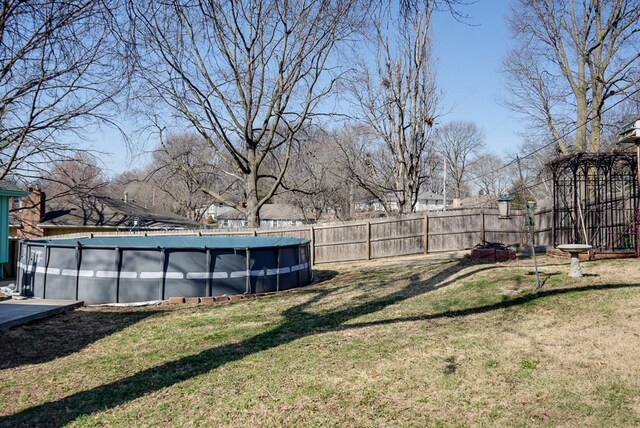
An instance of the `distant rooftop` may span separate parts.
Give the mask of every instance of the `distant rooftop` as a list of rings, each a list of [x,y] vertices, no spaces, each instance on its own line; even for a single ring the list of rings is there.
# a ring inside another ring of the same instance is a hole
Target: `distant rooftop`
[[[143,228],[194,228],[202,226],[195,221],[155,208],[148,208],[132,202],[128,202],[107,196],[95,195],[86,195],[69,200],[49,202],[40,224],[43,227],[125,227],[129,228],[136,226]]]
[[[0,195],[5,196],[23,196],[29,193],[15,184],[9,181],[4,180],[0,180]]]
[[[298,207],[290,204],[264,204],[260,211],[260,218],[263,220],[303,220],[305,219],[303,214]],[[231,210],[219,215],[217,219],[245,219],[245,214],[235,210]]]

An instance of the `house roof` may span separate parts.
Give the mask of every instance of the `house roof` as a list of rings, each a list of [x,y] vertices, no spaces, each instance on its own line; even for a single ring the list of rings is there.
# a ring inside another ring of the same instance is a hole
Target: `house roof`
[[[430,191],[426,191],[418,193],[418,200],[422,201],[425,200],[440,200],[440,201],[444,199],[442,195],[437,194]],[[377,203],[382,203],[376,198],[369,197],[358,202],[361,203],[370,204]],[[388,202],[397,202],[396,196],[392,192],[385,195]],[[453,200],[449,196],[448,201]]]
[[[40,224],[41,227],[134,227],[137,221],[137,226],[143,228],[190,228],[201,227],[199,223],[171,213],[154,208],[150,209],[131,202],[125,202],[119,199],[106,196],[86,195],[74,199],[49,203]]]
[[[426,191],[418,194],[418,200],[440,200],[440,201],[444,199],[443,195],[436,194],[430,191]]]
[[[260,220],[303,220],[305,219],[303,214],[298,207],[288,204],[264,204],[260,211]],[[218,219],[225,220],[243,220],[246,218],[245,214],[235,210],[232,210],[218,215]]]
[[[26,196],[29,192],[24,190],[20,188],[16,185],[8,181],[4,180],[0,180],[0,196],[19,197]]]

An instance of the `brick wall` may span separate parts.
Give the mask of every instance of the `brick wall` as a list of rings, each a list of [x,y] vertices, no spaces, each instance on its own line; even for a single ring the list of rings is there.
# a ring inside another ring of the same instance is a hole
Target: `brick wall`
[[[44,216],[46,207],[46,195],[38,188],[30,188],[30,194],[21,199],[21,208],[20,212],[21,218],[21,227],[18,231],[17,236],[21,239],[30,239],[39,238],[44,236],[44,231],[40,228],[38,226]]]

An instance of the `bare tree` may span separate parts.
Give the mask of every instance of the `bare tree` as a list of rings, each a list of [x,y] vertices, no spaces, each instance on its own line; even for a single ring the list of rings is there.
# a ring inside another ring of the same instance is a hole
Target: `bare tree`
[[[283,181],[283,188],[287,191],[280,196],[283,200],[296,206],[307,216],[316,221],[326,217],[348,218],[352,210],[354,193],[354,182],[350,179],[348,160],[343,154],[338,143],[341,136],[341,131],[326,132],[315,129],[305,133],[306,137],[293,147],[291,165]]]
[[[349,204],[350,212],[354,212],[355,202],[377,200],[389,215],[394,212],[391,208],[393,202],[398,203],[392,193],[394,188],[392,172],[384,146],[366,126],[350,124],[334,134],[334,138],[337,158],[342,160],[340,171],[341,177],[344,181],[349,183]]]
[[[454,186],[454,198],[460,198],[463,196],[463,190],[464,180],[469,168],[470,164],[476,160],[484,146],[484,133],[474,122],[462,121],[454,121],[446,124],[438,129],[436,137],[436,144],[438,153],[446,160],[447,172]]]
[[[540,142],[530,138],[525,138],[520,148],[520,156],[513,155],[514,162],[512,162],[510,170],[514,179],[522,177],[524,181],[520,183],[525,188],[519,189],[514,183],[514,189],[519,193],[534,196],[536,200],[540,201],[545,200],[550,200],[552,196],[553,188],[550,172],[546,166],[549,160],[557,156],[559,150],[557,146],[540,147]]]
[[[568,148],[573,142],[575,151],[599,152],[601,146],[604,110],[608,100],[620,100],[637,90],[640,80],[640,72],[637,65],[640,57],[640,32],[637,27],[640,16],[640,0],[520,0],[513,6],[510,22],[516,44],[504,61],[507,78],[507,85],[514,98],[505,101],[508,106],[532,119],[532,127],[543,127],[549,137],[558,142],[559,149],[564,153],[570,152]]]
[[[45,174],[41,181],[41,189],[46,192],[48,200],[59,200],[76,199],[81,196],[105,193],[109,184],[108,178],[104,175],[97,159],[89,153],[80,151],[76,153],[72,158],[56,161]]]
[[[173,212],[196,221],[201,220],[205,210],[212,202],[211,197],[201,191],[202,186],[213,189],[231,200],[240,201],[243,190],[234,178],[221,174],[215,162],[216,156],[201,135],[194,133],[169,134],[154,149],[149,163],[140,169],[125,171],[109,183],[109,195],[122,199],[125,195],[131,201],[146,207],[154,207]]]
[[[513,168],[506,168],[504,160],[498,155],[491,153],[482,153],[469,166],[469,176],[470,180],[481,194],[497,196],[504,194],[507,190],[511,188],[515,178]]]
[[[172,134],[162,141],[154,151],[151,163],[147,169],[147,175],[146,180],[153,185],[153,189],[163,194],[165,198],[171,201],[171,210],[188,218],[198,221],[202,218],[203,211],[211,202],[211,197],[200,190],[204,188],[213,189],[217,193],[224,196],[230,200],[239,200],[237,190],[237,179],[219,173],[216,154],[201,135],[193,133]]]
[[[34,1],[4,0],[0,9],[0,137],[0,180],[8,175],[28,175],[49,167],[51,162],[73,153],[76,147],[69,143],[87,124],[110,121],[108,108],[115,109],[112,102],[122,87],[122,64],[115,52],[119,48],[111,21],[111,9],[117,7],[113,1],[86,0],[73,2],[59,1]]]
[[[260,208],[273,196],[281,184],[290,161],[290,149],[300,131],[312,117],[320,113],[319,104],[331,91],[341,71],[334,59],[337,45],[354,34],[366,17],[367,2],[354,0],[344,1],[302,1],[254,0],[193,2],[175,0],[166,2],[147,1],[131,3],[137,34],[137,46],[142,50],[138,56],[146,100],[156,110],[163,103],[173,115],[174,122],[169,126],[189,128],[200,134],[220,159],[225,173],[244,183],[244,203],[230,200],[212,188],[203,187],[202,191],[219,201],[245,213],[249,226],[257,227]],[[275,151],[281,154],[277,170],[265,171],[265,160]],[[267,191],[259,195],[260,187]]]
[[[42,191],[41,197],[45,197],[48,208],[54,207],[53,211],[60,207],[77,209],[84,213],[92,195],[106,193],[109,183],[108,178],[103,174],[98,161],[92,154],[80,151],[64,159],[59,159],[52,164],[42,177],[31,183],[37,192]],[[19,207],[11,211],[21,212],[23,222],[37,228],[41,218],[32,214],[28,214],[30,210],[37,208],[39,213],[40,206],[35,206],[40,203],[40,198],[23,198]]]
[[[156,185],[149,180],[149,173],[146,167],[142,169],[135,169],[122,172],[111,180],[106,193],[110,196],[117,199],[127,199],[140,205],[147,207],[157,207],[170,212],[174,203],[165,194],[158,191]]]
[[[432,141],[432,133],[438,102],[430,38],[430,21],[433,10],[431,1],[419,2],[419,7],[397,19],[389,15],[388,11],[382,12],[375,23],[375,69],[371,70],[367,63],[363,62],[351,88],[363,125],[371,130],[369,147],[361,158],[366,166],[359,171],[353,171],[361,184],[378,199],[385,203],[389,193],[393,194],[400,212],[408,213],[413,211],[423,178],[425,156]]]

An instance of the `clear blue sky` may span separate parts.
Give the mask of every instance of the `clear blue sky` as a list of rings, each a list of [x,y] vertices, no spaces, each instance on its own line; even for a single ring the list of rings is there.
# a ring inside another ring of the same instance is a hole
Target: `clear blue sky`
[[[496,100],[505,96],[501,72],[502,60],[508,50],[510,36],[506,20],[510,2],[506,0],[481,0],[460,10],[469,15],[469,26],[458,22],[447,13],[437,13],[433,19],[434,48],[438,70],[437,80],[444,97],[443,107],[449,114],[442,118],[442,122],[454,120],[470,120],[475,122],[486,131],[487,150],[501,155],[510,152],[514,152],[520,143],[520,139],[515,133],[522,129],[524,123],[513,113],[499,104]]]
[[[468,25],[457,21],[447,12],[435,13],[433,19],[434,51],[437,61],[437,82],[443,94],[442,107],[446,114],[439,122],[443,123],[454,120],[466,120],[475,121],[486,133],[487,149],[499,155],[515,151],[521,140],[515,133],[524,126],[518,117],[498,103],[497,99],[504,96],[501,62],[509,46],[509,33],[505,19],[508,12],[510,2],[506,0],[478,0],[476,3],[461,7],[460,11],[469,15]],[[113,154],[102,157],[109,174],[116,174],[142,165],[144,158],[133,159],[131,163],[123,139],[118,133],[108,130],[103,130],[95,134],[94,148]]]

